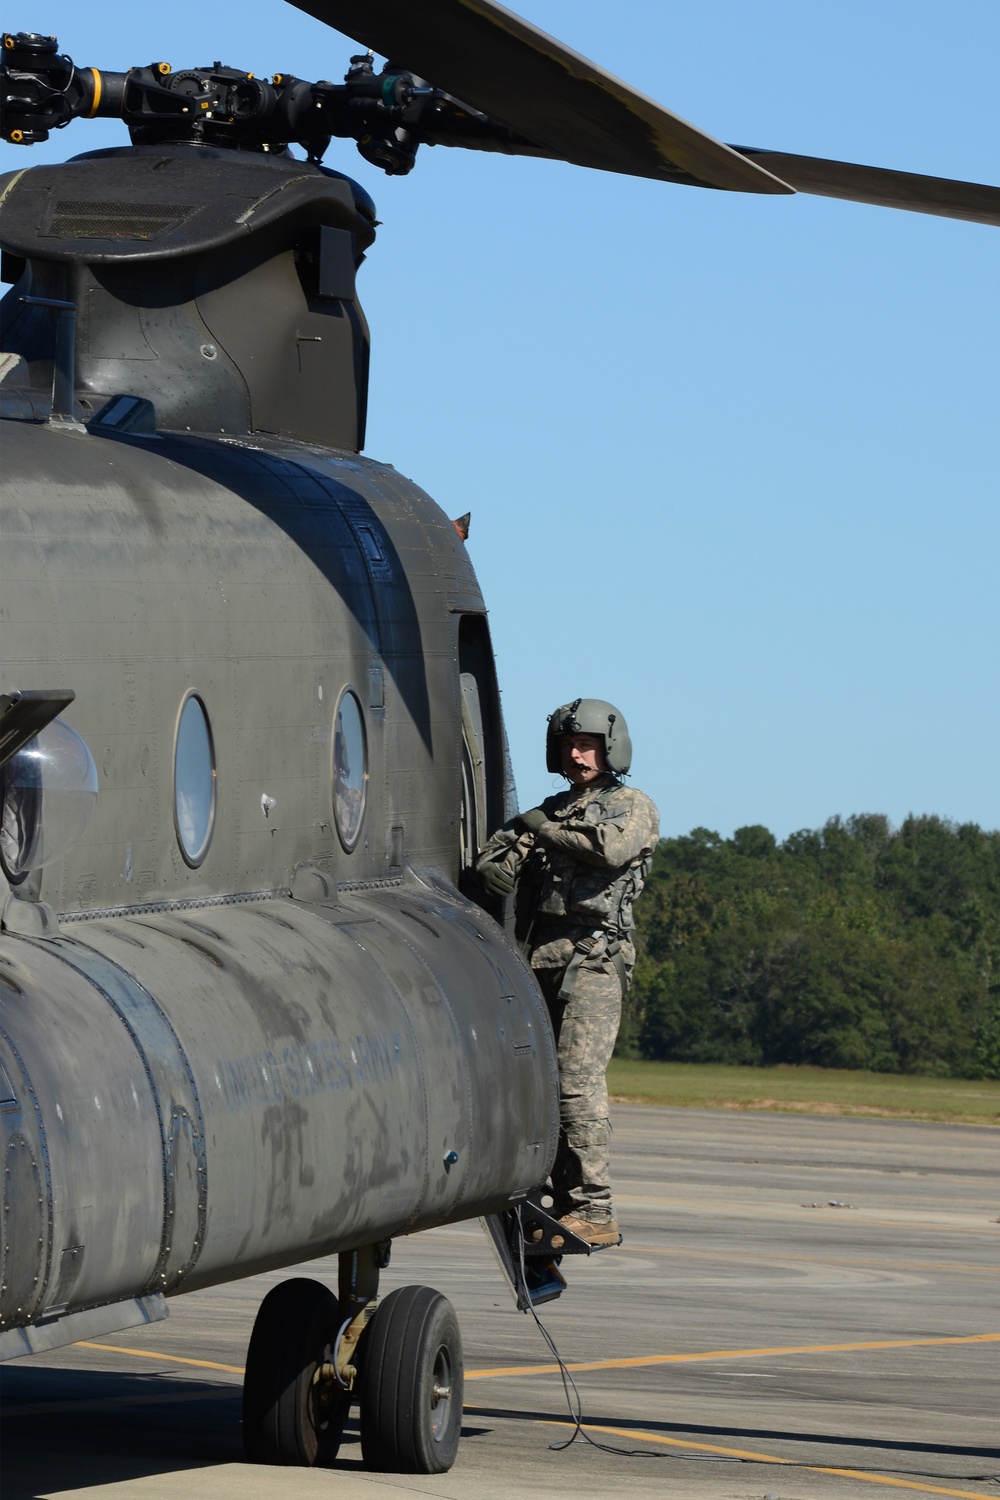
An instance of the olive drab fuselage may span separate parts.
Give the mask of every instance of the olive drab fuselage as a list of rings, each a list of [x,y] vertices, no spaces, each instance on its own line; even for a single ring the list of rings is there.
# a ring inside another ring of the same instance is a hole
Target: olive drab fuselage
[[[431,498],[388,466],[359,456],[368,338],[341,251],[315,231],[361,232],[348,187],[301,164],[204,161],[209,177],[231,170],[233,222],[216,202],[185,252],[178,207],[199,190],[195,159],[167,151],[154,182],[174,250],[156,265],[156,242],[88,239],[87,191],[108,198],[113,173],[62,167],[21,199],[5,242],[19,280],[6,299],[7,344],[20,362],[4,389],[2,691],[72,688],[66,719],[91,748],[100,787],[90,827],[60,861],[2,881],[3,1288],[3,1353],[23,1353],[159,1315],[166,1295],[506,1207],[542,1180],[556,1151],[557,1091],[551,1029],[529,969],[500,926],[460,891],[485,835],[511,810],[502,722],[484,605],[463,540]],[[44,290],[77,301],[76,422],[45,421],[54,354],[43,308],[18,300]],[[284,297],[254,349],[242,327],[272,277]],[[324,299],[309,255],[326,245],[342,278]],[[115,411],[143,412],[151,400],[170,420],[115,426]],[[327,359],[326,386],[296,386],[300,367]],[[269,197],[284,184],[291,215],[283,220]],[[269,218],[255,238],[244,226],[251,210]]]

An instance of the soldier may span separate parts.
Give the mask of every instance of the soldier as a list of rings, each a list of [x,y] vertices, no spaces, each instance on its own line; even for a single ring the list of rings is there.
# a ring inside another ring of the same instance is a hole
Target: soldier
[[[546,768],[564,774],[571,787],[516,817],[488,841],[476,865],[486,893],[501,898],[515,890],[516,932],[547,1002],[557,1043],[560,1086],[560,1140],[552,1178],[555,1214],[570,1231],[598,1247],[621,1241],[609,1183],[610,1126],[605,1072],[613,1050],[634,962],[632,905],[644,885],[658,837],[658,810],[645,794],[621,782],[631,763],[631,743],[624,717],[612,705],[602,700],[580,699],[558,708],[547,721]]]

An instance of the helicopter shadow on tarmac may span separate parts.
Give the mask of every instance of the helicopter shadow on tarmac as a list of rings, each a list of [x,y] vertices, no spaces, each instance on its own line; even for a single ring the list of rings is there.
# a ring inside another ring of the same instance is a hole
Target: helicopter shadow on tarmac
[[[8,1364],[3,1375],[3,1500],[28,1500],[85,1484],[88,1488],[244,1462],[241,1426],[242,1384],[236,1379],[223,1383],[161,1372],[140,1373]],[[363,1473],[355,1412],[345,1425],[344,1444],[330,1470]],[[461,1430],[463,1438],[476,1437],[490,1430],[475,1418]]]
[[[240,1427],[241,1387],[236,1383],[226,1385],[164,1374],[128,1373],[19,1365],[6,1368],[3,1378],[4,1500],[24,1500],[81,1484],[85,1468],[87,1484],[98,1485],[243,1459]]]

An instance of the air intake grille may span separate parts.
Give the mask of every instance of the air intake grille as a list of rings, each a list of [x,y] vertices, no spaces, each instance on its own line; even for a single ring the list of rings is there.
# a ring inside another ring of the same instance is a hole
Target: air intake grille
[[[87,238],[149,240],[183,222],[194,210],[194,206],[167,204],[139,204],[122,202],[63,200],[56,202],[48,231],[55,236],[70,238]]]

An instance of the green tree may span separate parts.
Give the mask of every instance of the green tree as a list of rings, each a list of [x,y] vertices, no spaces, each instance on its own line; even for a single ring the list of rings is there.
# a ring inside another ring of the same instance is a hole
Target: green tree
[[[933,817],[909,817],[898,831],[880,814],[859,814],[795,833],[781,844],[760,824],[740,828],[729,841],[702,827],[684,837],[662,840],[655,853],[650,881],[637,910],[637,966],[621,1043],[633,1055],[695,1061],[758,1063],[789,1062],[892,1071],[934,1071],[965,1076],[1000,1077],[1000,835]]]

